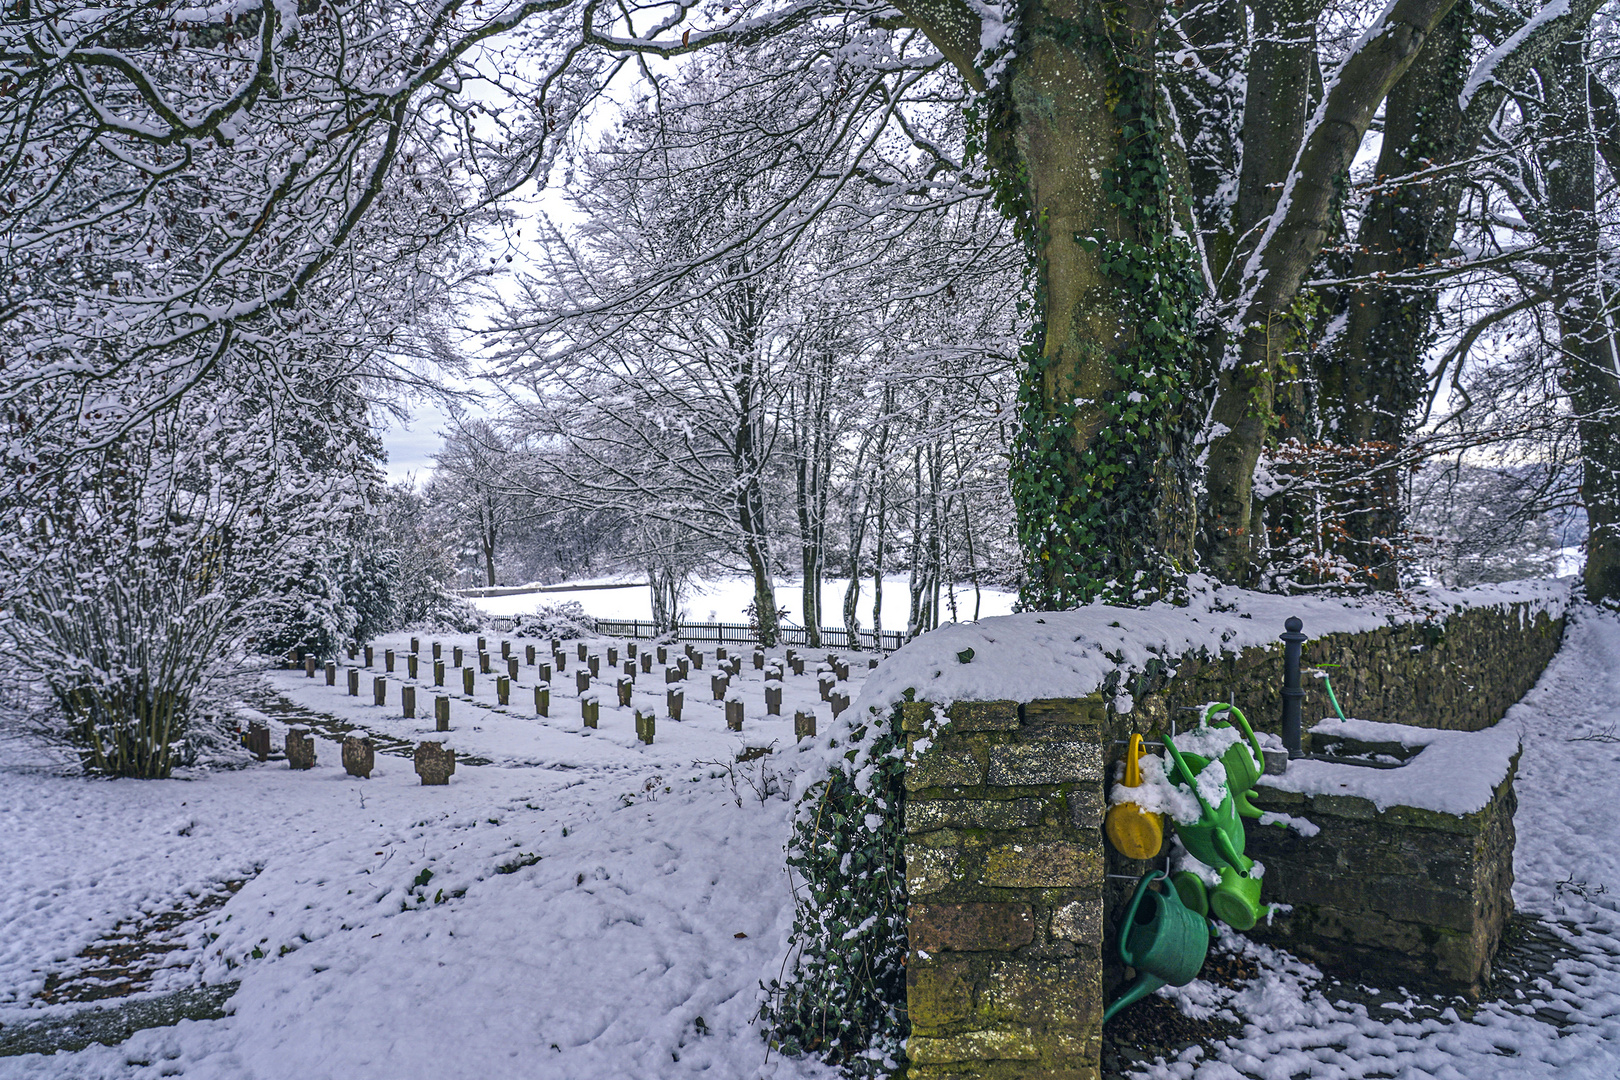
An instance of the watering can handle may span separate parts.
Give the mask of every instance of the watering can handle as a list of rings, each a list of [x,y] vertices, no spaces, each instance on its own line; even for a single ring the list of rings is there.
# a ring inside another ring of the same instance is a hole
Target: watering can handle
[[[1245,875],[1254,863],[1243,854],[1235,850],[1229,837],[1222,831],[1218,829],[1213,832],[1212,839],[1217,853],[1231,865],[1233,869]]]
[[[1125,760],[1126,764],[1123,785],[1127,787],[1137,787],[1142,785],[1142,779],[1140,764],[1140,758],[1143,752],[1143,740],[1141,734],[1132,734],[1129,739]]]
[[[1207,723],[1209,716],[1217,711],[1225,710],[1231,712],[1236,718],[1243,733],[1249,741],[1256,764],[1263,766],[1265,760],[1264,752],[1258,739],[1246,717],[1235,705],[1227,703],[1212,703],[1202,717],[1202,723]]]
[[[1198,790],[1196,778],[1187,765],[1172,741],[1172,737],[1164,734],[1162,741],[1174,760],[1177,768],[1187,780],[1191,792],[1199,804],[1203,813],[1207,816],[1213,818],[1214,811]]]
[[[1137,966],[1135,960],[1128,951],[1129,930],[1141,901],[1149,886],[1156,880],[1168,878],[1164,871],[1155,870],[1144,875],[1140,880],[1126,912],[1120,937],[1120,952],[1125,965],[1133,967]]]

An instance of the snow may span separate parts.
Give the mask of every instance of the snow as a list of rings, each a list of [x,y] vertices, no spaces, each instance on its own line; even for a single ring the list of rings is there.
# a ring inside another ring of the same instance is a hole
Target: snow
[[[644,587],[538,593],[470,599],[471,603],[487,615],[509,617],[536,610],[541,605],[577,600],[593,618],[652,621],[650,590]],[[752,578],[734,577],[696,581],[683,602],[684,618],[698,622],[748,623],[746,609],[754,600]],[[882,611],[884,627],[889,631],[905,629],[910,603],[907,577],[903,575],[885,576]],[[826,578],[822,586],[824,626],[839,626],[847,579]],[[981,618],[1011,613],[1017,594],[984,586],[981,590]],[[775,586],[778,605],[790,608],[785,625],[801,625],[794,616],[802,602],[802,586],[797,581],[780,581]],[[959,617],[970,620],[975,606],[972,586],[959,584],[955,587]],[[869,579],[862,582],[860,612],[862,629],[870,630],[873,595]],[[942,589],[941,608],[947,616],[950,610]]]
[[[279,761],[194,773],[173,782],[93,781],[66,774],[20,742],[0,744],[0,804],[9,827],[0,843],[9,872],[0,882],[8,932],[0,940],[0,1025],[72,1011],[35,1000],[49,973],[72,968],[72,957],[135,913],[165,910],[178,896],[249,878],[225,906],[201,918],[152,990],[240,979],[227,1018],[139,1031],[120,1047],[0,1059],[0,1077],[477,1078],[524,1075],[590,1078],[635,1076],[814,1077],[833,1075],[819,1063],[770,1057],[756,1022],[762,983],[780,977],[794,902],[783,860],[790,807],[783,794],[804,757],[793,749],[792,714],[802,708],[831,719],[812,676],[787,676],[782,718],[764,716],[762,674],[746,663],[731,688],[748,706],[742,734],[726,731],[721,703],[708,700],[710,662],[690,680],[682,723],[664,716],[662,674],[641,675],[634,705],[658,704],[658,739],[649,747],[635,741],[631,711],[604,700],[598,731],[583,730],[570,669],[553,681],[551,718],[532,715],[533,668],[525,668],[506,713],[493,704],[493,676],[480,676],[474,700],[453,693],[451,745],[492,765],[459,764],[448,787],[421,787],[409,759],[379,752],[371,780],[347,777],[335,742],[316,724],[318,767],[295,773]],[[318,677],[277,670],[266,679],[295,703],[386,736],[433,739],[432,722],[399,717],[397,682],[382,708]],[[775,753],[739,764],[740,749],[775,744]],[[472,638],[442,638],[446,654],[459,643],[474,657]],[[272,717],[272,745],[279,747],[288,727]],[[386,647],[403,648],[403,638],[379,640],[376,671]]]
[[[0,743],[0,849],[9,872],[0,879],[0,1024],[72,1010],[33,999],[47,974],[71,969],[71,957],[125,919],[258,871],[229,901],[191,927],[154,989],[240,978],[226,1017],[137,1032],[120,1046],[0,1059],[0,1076],[84,1080],[155,1077],[488,1080],[497,1077],[833,1077],[820,1064],[768,1055],[754,1023],[761,983],[781,974],[793,897],[782,863],[790,803],[750,784],[790,785],[821,750],[790,749],[792,711],[820,704],[813,676],[787,676],[782,719],[761,719],[762,675],[745,664],[740,685],[750,715],[742,737],[725,733],[719,705],[690,690],[685,723],[659,718],[658,741],[646,748],[629,741],[630,713],[604,701],[600,732],[580,731],[571,670],[555,682],[552,719],[500,714],[484,700],[456,703],[454,743],[494,764],[459,765],[449,787],[419,787],[408,759],[380,754],[372,780],[349,779],[317,722],[319,766],[299,774],[278,762],[196,772],[173,782],[93,781],[65,773],[58,762],[18,739]],[[1306,963],[1236,937],[1228,941],[1258,963],[1261,977],[1233,991],[1201,980],[1163,993],[1194,1015],[1230,1014],[1242,1031],[1137,1069],[1133,1075],[1156,1080],[1397,1076],[1405,1080],[1612,1080],[1620,1069],[1620,715],[1620,616],[1575,608],[1560,652],[1536,688],[1498,726],[1523,743],[1517,786],[1514,902],[1568,949],[1546,976],[1514,984],[1476,1009],[1432,1009],[1392,987],[1368,1005]],[[404,736],[410,722],[298,673],[276,672],[271,683],[323,711]],[[1403,772],[1452,742],[1447,734],[1349,721],[1343,733],[1386,736],[1423,748]],[[741,746],[776,740],[777,753],[743,764],[726,759]],[[1537,602],[1563,604],[1552,589]]]
[[[1380,812],[1398,805],[1462,816],[1484,808],[1509,770],[1513,757],[1520,752],[1520,733],[1515,726],[1501,723],[1478,732],[1443,731],[1352,719],[1342,721],[1331,717],[1312,727],[1313,735],[1337,735],[1369,742],[1391,742],[1423,749],[1403,765],[1388,769],[1305,759],[1291,761],[1285,774],[1264,778],[1263,786],[1310,795],[1348,795],[1371,800]]]
[[[1565,609],[1571,581],[1524,581],[1457,591],[1433,589],[1411,591],[1396,600],[1378,595],[1352,599],[1266,594],[1220,586],[1206,578],[1194,577],[1189,607],[1160,603],[1134,610],[1097,603],[1066,612],[1030,613],[983,619],[973,624],[948,624],[898,650],[867,680],[855,707],[858,714],[887,709],[913,691],[916,700],[931,701],[942,709],[959,700],[1030,700],[1083,697],[1103,688],[1112,674],[1143,671],[1151,659],[1166,661],[1201,650],[1210,655],[1275,644],[1287,618],[1299,616],[1308,635],[1365,631],[1389,624],[1418,621],[1464,607],[1527,604],[1529,613],[1546,611],[1556,617]],[[1121,712],[1131,707],[1128,695],[1122,695]],[[959,659],[971,648],[970,660]]]

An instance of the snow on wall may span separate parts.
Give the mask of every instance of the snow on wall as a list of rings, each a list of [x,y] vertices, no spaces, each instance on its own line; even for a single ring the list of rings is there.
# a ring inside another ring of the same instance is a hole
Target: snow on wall
[[[1574,579],[1521,581],[1456,591],[1437,589],[1345,598],[1267,594],[1219,585],[1207,577],[1193,577],[1191,603],[1184,608],[1162,603],[1136,610],[1097,603],[1066,612],[1032,612],[986,619],[974,624],[948,624],[916,640],[888,658],[867,680],[852,712],[857,716],[886,711],[912,691],[915,700],[927,700],[943,710],[957,700],[1031,700],[1084,697],[1104,687],[1115,671],[1132,674],[1144,671],[1150,662],[1196,653],[1240,653],[1244,648],[1273,646],[1288,616],[1302,617],[1311,636],[1370,631],[1381,627],[1434,620],[1464,609],[1520,605],[1521,619],[1528,620],[1543,612],[1555,619],[1562,618]],[[1119,693],[1112,704],[1118,712],[1130,712],[1129,694]]]

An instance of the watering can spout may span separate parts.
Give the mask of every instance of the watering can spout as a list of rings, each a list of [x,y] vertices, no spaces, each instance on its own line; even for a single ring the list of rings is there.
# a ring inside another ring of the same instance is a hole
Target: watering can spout
[[[1166,985],[1166,980],[1144,972],[1136,978],[1120,997],[1106,1008],[1102,1023],[1107,1024],[1117,1013]]]

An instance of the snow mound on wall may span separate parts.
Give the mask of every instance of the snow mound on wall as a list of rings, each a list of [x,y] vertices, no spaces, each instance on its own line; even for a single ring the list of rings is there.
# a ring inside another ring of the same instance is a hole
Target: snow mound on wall
[[[1097,603],[1065,612],[1032,612],[944,626],[921,637],[894,654],[867,679],[853,712],[860,716],[886,711],[914,690],[914,699],[945,707],[958,700],[1030,700],[1083,697],[1103,687],[1113,672],[1139,673],[1154,659],[1168,660],[1200,650],[1210,655],[1275,644],[1287,618],[1300,616],[1310,637],[1435,619],[1463,609],[1528,604],[1529,617],[1543,611],[1556,618],[1563,614],[1574,579],[1536,580],[1482,586],[1460,591],[1437,589],[1351,598],[1274,595],[1222,586],[1201,575],[1191,579],[1191,604],[1181,608],[1164,602],[1133,610]],[[1129,712],[1130,697],[1122,692],[1114,705]]]

